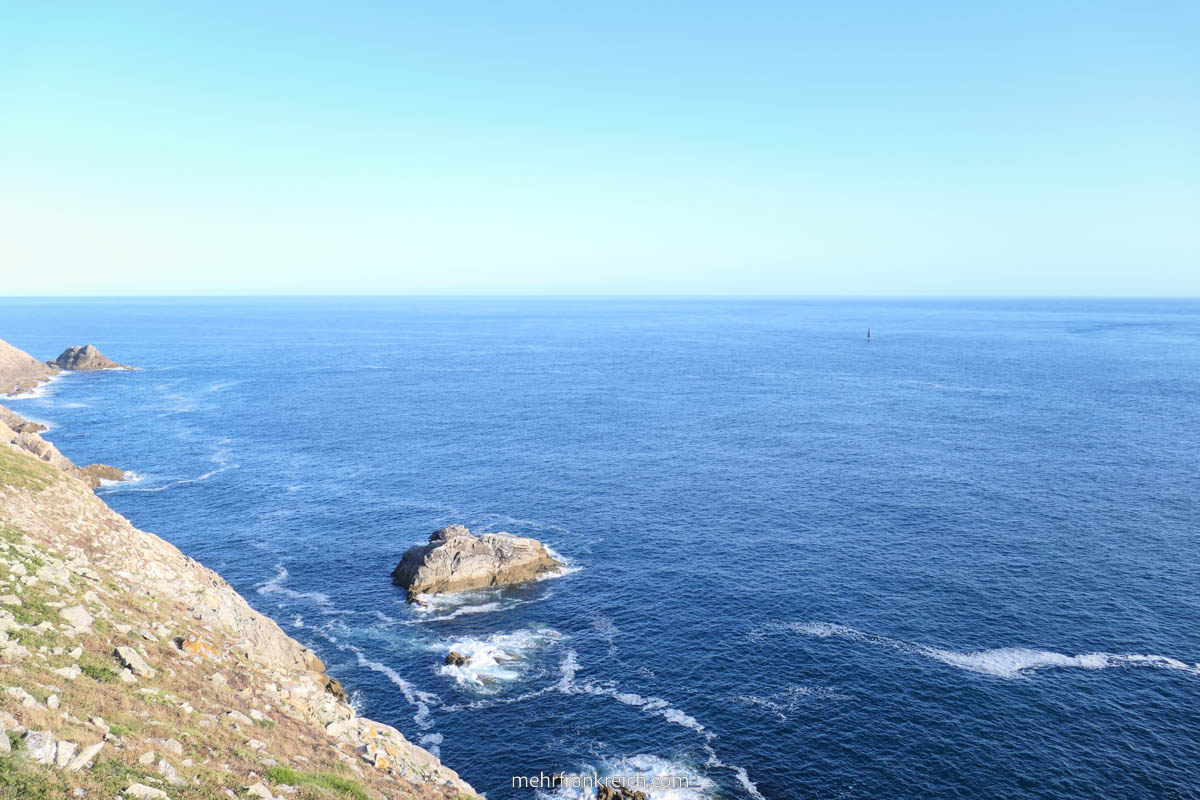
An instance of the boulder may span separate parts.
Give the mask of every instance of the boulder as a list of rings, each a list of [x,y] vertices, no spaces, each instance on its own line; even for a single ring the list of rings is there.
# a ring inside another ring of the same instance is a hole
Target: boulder
[[[74,756],[66,766],[66,771],[77,771],[83,768],[96,757],[104,745],[104,741],[100,741],[83,749]]]
[[[444,665],[461,666],[469,663],[469,658],[456,651],[451,651],[444,659]]]
[[[89,629],[94,620],[93,616],[82,606],[76,605],[59,610],[59,615],[65,620],[74,628],[78,630]]]
[[[137,800],[169,800],[169,796],[165,791],[136,782],[128,786],[124,791],[125,796],[129,798],[137,798]]]
[[[114,369],[134,369],[129,366],[117,363],[106,357],[93,345],[89,344],[82,346],[70,346],[51,363],[55,366],[63,370],[81,371]]]
[[[392,573],[393,583],[406,589],[408,602],[413,602],[418,595],[462,591],[520,583],[560,569],[564,566],[537,540],[505,533],[487,533],[474,537],[465,526],[452,525],[432,533],[428,543],[410,548]]]
[[[47,731],[27,731],[23,736],[25,751],[29,758],[41,764],[46,765],[53,763],[57,750],[56,743],[51,732]]]
[[[142,677],[152,677],[157,673],[154,669],[148,665],[142,657],[134,648],[126,646],[120,646],[115,649],[114,655],[120,663],[135,675]]]
[[[325,691],[342,701],[347,700],[347,695],[344,688],[336,678],[329,677],[325,687]]]

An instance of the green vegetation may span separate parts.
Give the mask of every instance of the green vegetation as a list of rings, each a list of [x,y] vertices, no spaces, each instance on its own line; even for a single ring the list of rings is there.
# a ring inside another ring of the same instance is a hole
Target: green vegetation
[[[137,781],[141,778],[141,773],[123,762],[112,758],[96,761],[90,773],[90,777],[102,782],[108,791],[115,794],[120,792],[131,783]]]
[[[61,797],[61,789],[51,775],[33,766],[23,759],[7,756],[0,756],[0,797],[10,798],[21,798],[21,800],[56,800]]]
[[[369,800],[366,792],[358,783],[343,777],[328,773],[310,773],[276,765],[267,770],[266,776],[272,783],[299,786],[309,786],[336,791],[356,800]]]
[[[0,525],[0,538],[11,544],[21,544],[24,540],[24,536],[22,532],[15,529]]]
[[[119,679],[119,673],[109,663],[89,654],[86,655],[78,662],[83,674],[101,683],[116,683]]]
[[[22,604],[18,606],[8,606],[9,609],[18,623],[27,626],[34,626],[47,621],[54,623],[60,619],[59,609],[51,607],[40,597],[33,597],[29,592],[22,598]]]
[[[39,492],[53,483],[56,475],[56,468],[31,456],[6,447],[0,447],[0,484]]]

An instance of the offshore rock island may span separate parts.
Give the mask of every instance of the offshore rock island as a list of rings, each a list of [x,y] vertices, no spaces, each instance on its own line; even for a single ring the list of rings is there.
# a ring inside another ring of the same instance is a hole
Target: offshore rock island
[[[159,537],[137,529],[90,491],[95,484],[18,415],[0,406],[0,796],[28,798],[262,798],[419,798],[423,800],[471,800],[480,796],[453,771],[391,727],[358,716],[318,657],[257,611],[222,578]],[[35,360],[0,341],[0,378],[15,385],[42,380]]]
[[[508,533],[486,533],[479,536],[472,535],[464,525],[452,525],[434,532],[427,543],[410,548],[392,573],[393,583],[406,589],[407,602],[418,602],[420,595],[463,591],[521,583],[561,569],[566,565],[551,555],[545,546],[533,538],[515,536]]]

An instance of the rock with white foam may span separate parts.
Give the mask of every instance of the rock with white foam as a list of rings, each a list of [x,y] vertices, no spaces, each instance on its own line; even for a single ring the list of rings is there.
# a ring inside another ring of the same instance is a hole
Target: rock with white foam
[[[407,599],[412,603],[420,595],[464,591],[521,583],[564,568],[564,564],[552,556],[546,547],[535,539],[504,533],[486,533],[476,537],[464,526],[452,525],[432,533],[428,543],[410,548],[392,574],[393,583],[406,589]]]

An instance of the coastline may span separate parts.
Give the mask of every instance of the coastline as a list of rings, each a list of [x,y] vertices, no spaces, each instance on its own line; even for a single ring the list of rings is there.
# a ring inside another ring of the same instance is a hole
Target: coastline
[[[209,730],[229,724],[235,732],[249,730],[248,741],[259,762],[296,769],[312,766],[312,756],[296,759],[272,752],[261,724],[241,722],[260,704],[278,725],[286,718],[295,735],[329,757],[330,765],[384,797],[475,798],[480,795],[439,759],[389,726],[356,715],[336,678],[329,676],[319,658],[258,611],[217,574],[156,535],[138,529],[111,508],[71,470],[72,464],[37,433],[16,433],[3,419],[23,418],[0,405],[0,523],[9,542],[0,556],[0,576],[18,577],[0,591],[20,594],[18,608],[65,606],[78,596],[83,614],[98,622],[79,628],[53,615],[37,623],[43,637],[64,636],[63,644],[30,648],[18,615],[0,609],[0,680],[8,689],[0,697],[0,720],[12,739],[57,726],[53,710],[37,700],[47,669],[76,670],[57,666],[70,643],[86,644],[82,657],[102,657],[127,643],[129,629],[154,634],[136,641],[160,681],[169,676],[170,695],[183,698],[184,715],[213,723]],[[188,759],[156,769],[144,763],[129,764],[135,747],[97,726],[84,724],[103,752],[147,773],[136,782],[160,782],[163,774],[189,772]],[[231,790],[237,797],[262,779],[253,768],[241,777],[235,768],[211,788]],[[151,678],[125,674],[116,686],[100,685],[107,693],[150,690]],[[65,709],[76,686],[95,692],[87,677],[77,677],[55,694]],[[212,706],[214,687],[243,687],[235,697]],[[160,785],[170,798],[184,790],[171,781]],[[89,736],[76,728],[66,733],[83,743]],[[175,684],[184,676],[204,681],[186,681],[192,693]],[[76,722],[88,718],[85,710],[67,714]],[[192,783],[203,783],[210,771],[197,771]],[[32,563],[20,568],[14,558],[28,555]],[[22,702],[21,694],[36,698],[31,706]],[[84,780],[82,768],[70,780]]]

